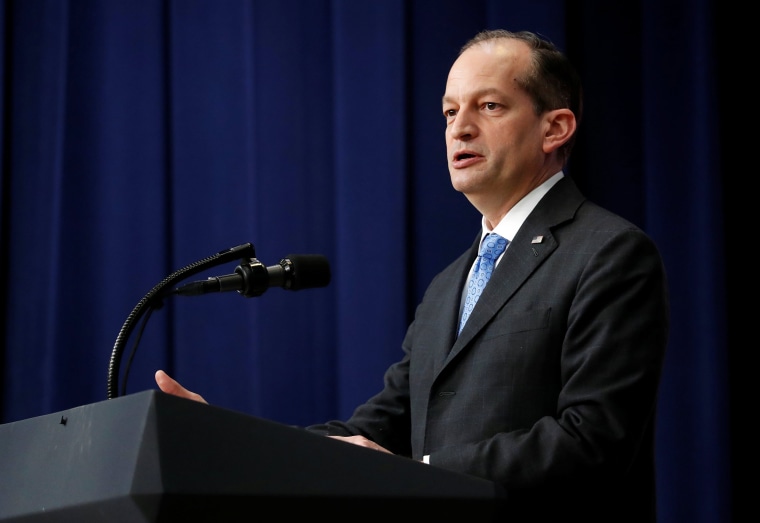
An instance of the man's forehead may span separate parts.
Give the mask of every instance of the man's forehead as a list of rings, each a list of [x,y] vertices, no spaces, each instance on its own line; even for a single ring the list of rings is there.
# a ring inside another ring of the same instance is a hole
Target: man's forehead
[[[530,58],[530,49],[523,41],[502,39],[483,42],[467,49],[459,56],[452,66],[451,71],[455,72],[460,69],[478,69],[489,70],[495,68],[520,67],[528,62]]]
[[[447,82],[447,88],[463,83],[500,84],[503,88],[505,83],[515,79],[522,72],[529,62],[530,52],[529,48],[522,41],[502,39],[480,43],[468,49],[461,54],[451,67]]]

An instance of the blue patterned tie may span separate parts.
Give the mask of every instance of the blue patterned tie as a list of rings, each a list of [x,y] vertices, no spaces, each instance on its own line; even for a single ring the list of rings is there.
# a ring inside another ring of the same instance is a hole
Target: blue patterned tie
[[[504,251],[508,243],[507,240],[495,233],[491,233],[486,236],[481,245],[480,249],[473,272],[467,286],[467,293],[464,304],[459,329],[460,333],[472,311],[477,301],[490,278],[495,266],[496,261]]]

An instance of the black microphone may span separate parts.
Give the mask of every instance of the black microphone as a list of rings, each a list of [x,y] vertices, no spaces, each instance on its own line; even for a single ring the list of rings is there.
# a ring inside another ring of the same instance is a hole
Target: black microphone
[[[281,260],[277,265],[266,267],[258,260],[254,258],[240,264],[233,274],[215,277],[189,283],[174,289],[173,293],[186,296],[220,292],[236,291],[246,297],[261,296],[269,287],[281,287],[285,289],[294,291],[310,288],[325,287],[330,283],[331,275],[329,263],[324,256],[314,254],[298,255],[292,254]]]

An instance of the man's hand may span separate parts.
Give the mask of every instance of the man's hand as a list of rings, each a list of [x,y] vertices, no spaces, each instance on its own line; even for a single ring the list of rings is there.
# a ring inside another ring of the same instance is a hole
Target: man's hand
[[[155,380],[160,390],[168,394],[169,394],[207,404],[209,403],[200,395],[186,389],[162,370],[158,370],[155,374]]]
[[[391,452],[372,441],[362,436],[356,435],[358,436],[350,436],[346,437],[340,436],[329,436],[329,437],[349,443],[379,451],[391,454],[393,453]]]

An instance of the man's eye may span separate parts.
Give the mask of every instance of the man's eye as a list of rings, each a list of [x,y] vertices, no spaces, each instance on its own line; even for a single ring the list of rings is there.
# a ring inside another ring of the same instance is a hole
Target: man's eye
[[[455,116],[456,114],[456,110],[452,109],[449,109],[444,111],[444,115],[446,118],[450,118]]]
[[[485,108],[490,111],[496,110],[499,106],[499,104],[492,102],[488,102],[484,104],[484,106]]]

